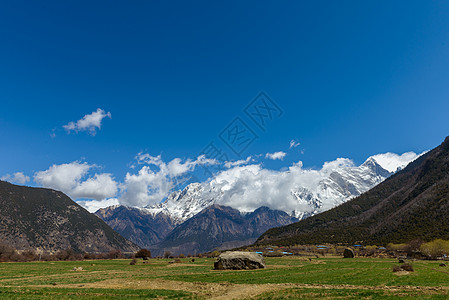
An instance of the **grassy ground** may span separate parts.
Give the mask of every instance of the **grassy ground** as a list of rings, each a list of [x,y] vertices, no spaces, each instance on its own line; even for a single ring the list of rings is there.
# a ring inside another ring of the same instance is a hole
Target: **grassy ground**
[[[211,298],[220,299],[245,298],[268,299],[392,299],[449,299],[449,267],[440,267],[439,262],[425,261],[412,262],[415,272],[406,272],[392,273],[392,267],[399,264],[394,259],[365,259],[319,258],[311,261],[295,257],[266,258],[267,268],[259,270],[237,271],[212,271],[213,259],[198,259],[193,263],[184,258],[182,263],[169,265],[168,260],[153,259],[144,265],[141,260],[135,265],[129,265],[130,260],[107,260],[97,261],[63,262],[0,263],[0,299],[90,299],[94,298],[107,299],[141,298],[146,299],[207,299]],[[73,271],[73,267],[82,267],[83,271]]]

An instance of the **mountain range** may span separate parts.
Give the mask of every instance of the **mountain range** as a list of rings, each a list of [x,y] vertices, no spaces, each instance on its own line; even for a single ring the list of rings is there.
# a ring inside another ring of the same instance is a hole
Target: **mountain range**
[[[0,241],[18,249],[34,249],[52,252],[63,249],[71,248],[77,252],[105,252],[118,249],[127,252],[137,251],[138,246],[148,248],[157,256],[168,250],[175,254],[191,254],[233,248],[253,243],[282,245],[312,243],[369,243],[384,244],[391,241],[401,242],[416,238],[428,240],[432,238],[449,238],[449,226],[446,220],[449,210],[449,136],[441,145],[410,163],[416,155],[410,155],[399,160],[389,155],[374,155],[357,167],[348,160],[340,159],[324,166],[320,171],[305,170],[299,165],[274,174],[289,184],[277,188],[281,195],[277,202],[267,201],[274,194],[259,193],[260,198],[251,199],[251,205],[269,203],[273,206],[260,205],[253,209],[246,202],[249,190],[267,191],[262,184],[244,186],[218,176],[207,182],[189,184],[182,190],[171,193],[166,200],[158,204],[140,208],[116,205],[98,210],[94,216],[61,192],[49,189],[18,186],[0,180]],[[242,171],[251,176],[258,176],[258,166],[249,166]]]
[[[358,167],[342,158],[318,171],[304,170],[299,165],[286,172],[275,174],[290,183],[282,191],[288,198],[280,198],[271,207],[263,205],[251,210],[244,201],[235,206],[227,205],[246,197],[246,190],[256,188],[249,185],[242,190],[240,186],[218,176],[207,182],[189,184],[182,190],[173,192],[161,203],[141,208],[121,206],[113,206],[98,210],[94,216],[61,192],[49,189],[18,186],[0,180],[0,241],[18,249],[35,249],[50,252],[70,248],[77,252],[105,252],[117,249],[127,252],[137,251],[138,246],[151,249],[154,255],[162,255],[166,250],[176,254],[194,254],[218,249],[222,250],[257,243],[281,244],[327,242],[365,242],[382,243],[393,240],[402,241],[418,236],[425,239],[433,237],[449,237],[445,219],[449,210],[448,200],[449,184],[449,137],[442,145],[404,167],[408,162],[390,160],[388,155],[372,156]],[[267,203],[263,192],[260,199],[252,199],[252,205]],[[249,166],[244,172],[257,176],[257,167]],[[259,183],[258,188],[265,190]],[[295,184],[291,185],[292,177]]]
[[[296,184],[289,190],[288,201],[289,205],[283,210],[296,218],[301,219],[336,206],[370,189],[392,175],[397,170],[389,171],[382,167],[374,156],[369,158],[360,166],[356,166],[344,159],[338,160],[335,166],[324,168],[320,171],[304,170],[300,168],[285,172],[286,177],[298,177]],[[244,205],[232,205],[234,198],[244,197],[246,191],[255,187],[236,188],[230,180],[221,180],[217,177],[208,182],[190,184],[182,190],[173,192],[161,203],[142,208],[142,210],[153,215],[161,213],[167,215],[177,224],[181,224],[205,208],[214,204],[234,207],[244,213],[253,211],[261,206],[268,206],[264,200],[254,201],[255,208],[242,208]],[[283,199],[277,199],[270,208],[278,210]],[[249,169],[250,172],[257,173],[257,170]],[[396,165],[399,169],[405,165]]]
[[[194,183],[190,184],[180,191],[176,191],[170,194],[165,201],[156,205],[140,208],[121,206],[113,206],[98,210],[96,214],[115,230],[128,239],[142,247],[152,249],[153,253],[161,253],[166,250],[177,254],[182,253],[194,253],[235,247],[252,243],[261,234],[270,228],[282,226],[301,220],[337,206],[367,191],[392,175],[398,169],[404,167],[404,163],[400,164],[373,156],[369,158],[360,166],[355,166],[344,161],[336,166],[314,174],[314,180],[290,190],[288,202],[294,202],[292,211],[281,210],[271,207],[261,206],[252,211],[239,210],[226,204],[229,197],[229,191],[219,184],[217,178],[205,183]],[[387,167],[383,167],[379,164],[378,160]]]
[[[449,136],[443,143],[433,150],[423,155],[403,169],[369,191],[339,206],[296,223],[282,227],[270,229],[257,240],[257,244],[275,244],[282,245],[328,243],[342,243],[349,244],[358,243],[379,245],[391,242],[399,243],[419,239],[426,241],[438,238],[449,239]]]

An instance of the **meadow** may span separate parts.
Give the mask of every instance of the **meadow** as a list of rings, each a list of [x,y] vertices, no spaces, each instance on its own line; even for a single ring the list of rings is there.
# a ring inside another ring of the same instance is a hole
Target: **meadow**
[[[258,270],[228,271],[213,271],[213,258],[196,258],[194,262],[189,259],[181,259],[182,263],[169,263],[170,259],[151,259],[147,261],[138,260],[137,265],[130,265],[130,260],[123,259],[113,260],[7,263],[0,263],[0,299],[153,299],[294,299],[445,299],[449,298],[449,267],[441,267],[439,261],[413,261],[414,272],[392,272],[392,267],[399,265],[395,259],[365,258],[347,259],[332,257],[308,259],[297,257],[282,257],[278,258],[266,258],[267,268]],[[81,271],[72,270],[81,267]]]

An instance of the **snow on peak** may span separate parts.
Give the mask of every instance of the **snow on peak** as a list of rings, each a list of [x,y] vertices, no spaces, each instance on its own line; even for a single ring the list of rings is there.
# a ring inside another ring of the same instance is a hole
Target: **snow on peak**
[[[392,174],[380,166],[374,158],[369,158],[364,164],[357,166],[350,159],[340,158],[334,161],[325,163],[321,170],[313,170],[303,169],[300,164],[290,168],[288,173],[263,169],[260,165],[251,165],[235,167],[219,174],[209,182],[189,184],[183,190],[172,192],[163,203],[147,207],[148,211],[154,214],[162,212],[170,216],[176,223],[180,224],[210,205],[217,204],[233,207],[241,212],[251,212],[262,206],[266,206],[272,209],[282,210],[300,219],[331,208],[363,193],[383,181]]]
[[[154,205],[145,207],[145,210],[149,213],[154,214],[163,213],[170,216],[177,224],[179,224],[185,221],[201,211],[203,209],[213,204],[215,200],[204,196],[204,186],[200,183],[191,183],[185,187],[182,191],[175,191],[170,194],[164,202]]]
[[[330,162],[326,162],[320,170],[304,169],[300,163],[292,165],[287,171],[277,171],[265,169],[260,165],[254,164],[233,167],[218,174],[211,180],[203,183],[191,183],[182,190],[174,191],[163,202],[142,208],[142,212],[153,215],[161,213],[169,216],[176,224],[180,224],[192,217],[205,208],[217,204],[233,207],[241,212],[251,212],[262,206],[266,206],[272,209],[282,210],[300,219],[332,208],[351,199],[372,188],[415,159],[420,156],[413,152],[408,152],[401,155],[390,153],[378,154],[370,157],[361,165],[357,167],[351,159],[339,158]]]
[[[389,153],[379,154],[370,157],[369,159],[373,159],[384,169],[392,173],[404,168],[410,163],[425,153],[417,154],[414,152],[407,152],[400,155],[394,153],[388,152]]]

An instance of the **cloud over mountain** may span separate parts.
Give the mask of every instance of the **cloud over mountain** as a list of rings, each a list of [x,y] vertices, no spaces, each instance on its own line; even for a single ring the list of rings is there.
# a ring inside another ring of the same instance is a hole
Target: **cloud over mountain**
[[[395,172],[399,169],[401,169],[405,167],[409,162],[415,159],[416,159],[416,153],[412,152],[407,152],[401,155],[395,154],[396,153],[387,152],[389,153],[379,154],[372,156],[383,168],[391,172]],[[419,155],[421,155],[427,152],[424,152]]]
[[[118,205],[120,204],[117,198],[107,198],[109,199],[101,200],[86,200],[76,201],[77,203],[85,208],[90,212],[93,213],[102,208]]]
[[[95,199],[99,201],[116,195],[118,190],[117,184],[110,173],[95,174],[89,177],[89,171],[97,166],[84,163],[74,161],[76,162],[66,163],[68,164],[53,165],[47,170],[36,172],[34,176],[34,181],[44,187],[62,191],[74,199],[86,198],[89,199]]]
[[[259,207],[264,206],[289,212],[298,208],[298,200],[292,195],[292,191],[302,188],[312,192],[316,191],[319,186],[321,181],[329,177],[332,172],[344,170],[356,167],[351,160],[339,158],[337,160],[325,163],[320,170],[306,169],[302,168],[302,162],[295,163],[290,166],[287,171],[280,171],[265,169],[260,164],[243,166],[236,167],[222,172],[210,181],[209,185],[215,189],[221,191],[222,196],[218,202],[219,204],[234,207],[241,211],[253,211]]]
[[[0,180],[11,182],[11,183],[24,184],[30,181],[30,177],[23,174],[25,173],[22,172],[17,172],[13,174],[7,174],[4,176],[0,178]]]
[[[156,205],[171,195],[173,191],[181,190],[185,186],[186,178],[191,178],[199,166],[219,165],[218,171],[211,178],[200,180],[201,193],[196,192],[195,197],[199,197],[205,201],[213,201],[218,204],[230,206],[239,210],[249,212],[263,206],[288,212],[296,211],[311,213],[310,209],[328,209],[362,192],[383,180],[399,168],[403,167],[419,156],[411,151],[400,155],[389,153],[374,155],[359,167],[349,158],[340,158],[324,163],[320,169],[304,169],[301,161],[294,162],[287,168],[276,170],[264,168],[262,156],[250,157],[237,161],[221,163],[215,160],[200,156],[195,159],[187,159],[175,158],[165,162],[161,155],[153,156],[146,153],[139,153],[135,159],[135,163],[121,182],[117,182],[110,173],[94,173],[98,166],[76,161],[65,164],[53,165],[46,170],[34,173],[34,181],[41,186],[63,191],[91,211],[98,208],[119,204],[137,207],[144,207]],[[280,159],[286,156],[285,152],[280,151],[267,154],[271,159]],[[382,171],[378,175],[376,166],[380,166]]]
[[[167,163],[162,160],[161,155],[156,156],[152,156],[148,154],[139,153],[136,158],[138,164],[143,165],[136,175],[128,172],[125,177],[124,182],[121,186],[122,194],[119,199],[122,204],[133,206],[144,206],[158,203],[168,195],[176,185],[181,176],[185,175],[189,172],[193,171],[197,166],[205,166],[217,164],[218,162],[212,159],[207,159],[203,154],[194,160],[190,159],[183,160],[179,158],[175,158]]]

